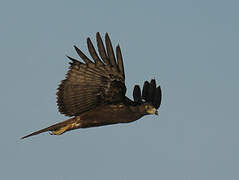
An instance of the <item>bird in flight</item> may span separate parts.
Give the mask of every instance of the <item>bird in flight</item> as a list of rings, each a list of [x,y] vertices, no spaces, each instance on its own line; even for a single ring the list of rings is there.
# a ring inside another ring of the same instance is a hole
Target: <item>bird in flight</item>
[[[157,109],[160,107],[162,95],[160,86],[156,86],[156,82],[154,78],[149,82],[145,80],[143,87],[142,92],[139,85],[134,85],[133,96],[134,101],[126,97],[125,74],[121,50],[119,45],[116,46],[116,58],[108,33],[105,34],[105,46],[100,35],[97,31],[96,36],[98,54],[96,51],[89,37],[87,40],[87,44],[89,52],[93,60],[90,60],[80,49],[75,46],[74,47],[77,53],[83,61],[83,62],[68,56],[67,57],[71,60],[69,69],[64,80],[62,80],[58,88],[57,95],[57,103],[59,112],[71,118],[62,122],[58,123],[25,136],[22,139],[45,132],[49,132],[53,135],[60,135],[68,131],[80,128],[87,128],[122,123],[129,123],[137,120],[146,115],[154,114],[158,115]]]

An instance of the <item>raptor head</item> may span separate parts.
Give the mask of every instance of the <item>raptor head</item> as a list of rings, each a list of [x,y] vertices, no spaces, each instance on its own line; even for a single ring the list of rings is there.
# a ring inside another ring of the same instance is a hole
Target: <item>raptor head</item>
[[[144,107],[146,114],[150,114],[148,115],[153,114],[158,115],[158,112],[156,108],[152,105],[148,103],[146,103],[145,102]]]

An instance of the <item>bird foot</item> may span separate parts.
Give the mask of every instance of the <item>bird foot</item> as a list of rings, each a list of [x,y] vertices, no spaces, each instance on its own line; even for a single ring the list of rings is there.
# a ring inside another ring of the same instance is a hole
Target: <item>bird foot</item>
[[[50,134],[53,135],[61,135],[62,134],[71,128],[71,124],[69,124],[65,126],[58,129],[54,131],[51,131]]]

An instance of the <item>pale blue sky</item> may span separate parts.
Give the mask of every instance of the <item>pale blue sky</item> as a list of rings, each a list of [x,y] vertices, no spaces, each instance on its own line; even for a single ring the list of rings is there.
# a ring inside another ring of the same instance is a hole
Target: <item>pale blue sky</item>
[[[21,1],[0,1],[0,42],[1,56],[0,65],[1,99],[0,103],[1,115],[0,145],[1,149],[0,162],[0,179],[30,179],[39,180],[46,179],[57,180],[76,179],[91,180],[96,179],[133,180],[157,179],[170,180],[212,180],[239,179],[238,169],[239,165],[239,134],[238,97],[239,87],[238,79],[239,57],[239,1],[205,0],[200,0],[127,1],[62,1]],[[72,131],[61,136],[51,136],[47,133],[23,140],[18,140],[22,136],[68,118],[58,113],[56,105],[56,89],[59,83],[64,77],[68,67],[68,61],[65,55],[77,57],[72,46],[76,45],[86,52],[86,38],[90,36],[94,42],[97,30],[103,34],[108,31],[115,47],[118,42],[122,49],[126,73],[127,95],[131,97],[134,84],[155,78],[161,84],[163,92],[163,99],[159,117],[149,116],[130,124],[117,125]]]

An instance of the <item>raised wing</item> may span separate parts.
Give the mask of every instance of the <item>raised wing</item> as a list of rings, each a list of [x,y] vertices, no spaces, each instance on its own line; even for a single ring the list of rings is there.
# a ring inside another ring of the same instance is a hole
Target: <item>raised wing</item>
[[[123,62],[121,51],[119,44],[116,48],[116,59],[115,57],[112,45],[109,37],[106,32],[105,39],[106,51],[101,37],[98,32],[96,35],[97,44],[100,57],[98,55],[90,39],[87,37],[87,43],[89,52],[91,56],[94,61],[92,61],[79,49],[75,45],[74,47],[77,53],[81,58],[84,62],[84,63],[77,60],[71,57],[68,57],[71,61],[69,70],[66,75],[66,79],[62,81],[58,88],[57,97],[57,103],[59,112],[68,116],[76,116],[84,112],[92,109],[102,104],[107,104],[120,102],[124,100],[126,91],[125,82],[125,78]]]
[[[162,92],[160,86],[156,87],[156,83],[154,79],[152,79],[150,83],[147,81],[144,82],[143,90],[142,91],[142,95],[141,92],[140,87],[139,85],[135,85],[133,93],[134,101],[136,103],[140,104],[146,102],[151,103],[157,110],[160,107],[161,103],[162,96]]]

